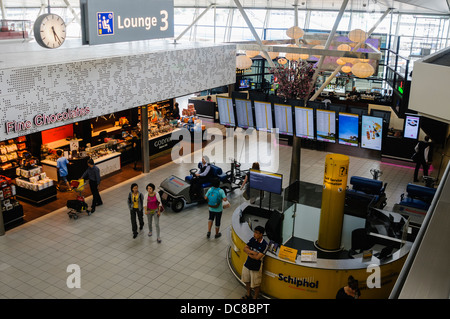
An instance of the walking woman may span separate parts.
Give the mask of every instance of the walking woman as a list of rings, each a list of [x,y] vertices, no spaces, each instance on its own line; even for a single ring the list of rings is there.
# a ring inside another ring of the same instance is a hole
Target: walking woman
[[[146,188],[148,194],[144,198],[143,204],[145,216],[147,214],[149,231],[148,236],[152,236],[152,222],[154,217],[156,229],[157,235],[157,242],[161,244],[160,232],[159,219],[163,208],[159,194],[155,190],[155,184],[149,183]]]
[[[130,212],[131,222],[132,225],[133,239],[137,237],[138,234],[136,218],[138,219],[139,223],[139,230],[142,230],[144,226],[143,211],[143,206],[144,196],[139,192],[137,183],[133,183],[131,186],[131,191],[128,196],[128,200],[127,201]]]

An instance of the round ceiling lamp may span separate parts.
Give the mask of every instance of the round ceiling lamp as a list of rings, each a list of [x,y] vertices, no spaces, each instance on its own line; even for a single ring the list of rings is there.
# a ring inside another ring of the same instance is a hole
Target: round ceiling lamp
[[[338,46],[337,49],[337,50],[342,51],[351,51],[352,49],[350,45],[346,44],[342,44]]]
[[[301,54],[300,53],[299,58],[303,60],[307,60],[309,57],[309,55],[307,54]]]
[[[339,58],[342,59],[345,63],[356,64],[358,61],[359,63],[359,60],[355,58],[343,57]]]
[[[340,65],[345,65],[346,63],[342,58],[338,58],[336,61],[337,64]]]
[[[286,35],[290,38],[293,39],[297,39],[295,40],[302,38],[304,34],[304,32],[301,28],[297,26],[293,26],[286,31]]]
[[[358,59],[358,61],[363,63],[367,63],[371,60],[369,59]]]
[[[355,29],[351,31],[350,31],[348,35],[348,38],[352,41],[357,43],[362,42],[364,42],[367,38],[367,33],[364,31],[360,29]]]
[[[236,68],[242,70],[250,68],[252,65],[252,61],[248,56],[244,55],[241,55],[236,57]]]
[[[316,45],[311,48],[315,49],[325,49],[325,46],[321,45]],[[321,55],[312,55],[315,57],[319,59],[321,58]]]
[[[347,73],[348,73],[352,71],[352,67],[348,66],[349,65],[344,65],[341,69],[342,72]]]
[[[279,53],[280,52],[267,52],[271,60],[273,60],[278,57]],[[262,56],[264,56],[262,52],[259,54]]]
[[[246,50],[246,56],[250,58],[252,58],[258,55],[260,51],[258,51]]]
[[[300,59],[300,54],[292,53],[286,53],[286,59],[292,61],[296,61]],[[298,48],[298,46],[296,45],[291,44],[286,47],[294,47]]]
[[[281,65],[284,65],[289,61],[285,58],[280,58],[276,61]]]
[[[370,76],[375,72],[374,68],[370,64],[366,63],[359,62],[359,63],[354,64],[352,68],[352,73],[356,76],[360,78],[366,78]]]

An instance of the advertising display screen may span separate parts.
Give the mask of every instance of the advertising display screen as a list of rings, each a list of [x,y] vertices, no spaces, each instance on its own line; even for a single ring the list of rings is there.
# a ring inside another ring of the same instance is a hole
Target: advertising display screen
[[[363,115],[362,117],[361,140],[361,147],[364,148],[376,150],[381,150],[382,142],[382,136],[383,120],[382,118]]]
[[[254,102],[255,110],[256,126],[257,130],[269,131],[273,128],[272,111],[271,103],[265,102],[260,102],[256,101]]]
[[[235,99],[236,109],[237,126],[243,128],[254,127],[253,118],[253,113],[251,103],[249,100]]]
[[[217,102],[219,113],[219,120],[221,125],[235,126],[235,119],[233,105],[232,99],[230,98],[217,97]]]
[[[335,121],[336,117],[336,113],[334,111],[318,110],[316,111],[317,121],[317,141],[333,142],[332,143],[336,142],[336,125]]]
[[[282,181],[283,177],[281,174],[271,173],[250,169],[249,180],[249,187],[255,189],[277,194],[282,194]]]
[[[355,114],[345,113],[339,113],[339,144],[354,146],[358,146],[359,132],[359,115]]]
[[[420,117],[415,115],[406,115],[405,117],[404,130],[404,138],[406,138],[417,139],[419,134],[420,121]]]
[[[314,116],[312,108],[301,107],[296,106],[295,109],[296,136],[298,137],[310,139],[314,139]]]
[[[275,122],[276,126],[279,130],[279,134],[289,135],[293,135],[294,133],[293,126],[292,111],[292,107],[289,105],[278,104],[274,104]]]

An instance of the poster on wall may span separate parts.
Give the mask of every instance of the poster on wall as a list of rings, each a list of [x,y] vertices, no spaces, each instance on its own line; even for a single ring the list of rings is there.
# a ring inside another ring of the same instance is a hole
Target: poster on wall
[[[255,101],[254,103],[255,107],[255,111],[256,125],[257,130],[268,131],[269,131],[273,128],[272,111],[271,103],[263,102],[259,102]]]
[[[336,113],[333,111],[317,110],[317,140],[320,141],[330,142],[332,143],[336,142],[336,128],[335,119]]]
[[[345,113],[339,113],[339,144],[347,145],[352,146],[358,146],[359,134],[359,115],[355,114]]]
[[[407,115],[405,116],[404,129],[404,138],[417,139],[419,134],[420,122],[420,117],[416,115]]]
[[[274,104],[275,122],[280,134],[289,135],[293,136],[293,125],[292,112],[292,108],[290,105]]]
[[[382,135],[383,120],[382,118],[363,115],[362,117],[361,138],[361,147],[364,148],[376,150],[381,150],[382,144]]]
[[[253,112],[250,100],[235,99],[236,108],[237,126],[243,128],[245,128],[254,127],[253,118]]]
[[[217,102],[219,114],[219,120],[220,124],[228,126],[235,126],[235,119],[233,105],[232,99],[230,98],[217,97]]]
[[[311,108],[301,107],[295,106],[295,111],[296,135],[296,136],[302,138],[310,139],[314,139],[314,122],[313,109]]]

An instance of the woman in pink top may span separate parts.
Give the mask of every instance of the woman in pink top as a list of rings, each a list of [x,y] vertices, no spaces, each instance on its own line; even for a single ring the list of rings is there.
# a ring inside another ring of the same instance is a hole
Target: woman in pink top
[[[149,194],[144,195],[144,199],[143,204],[144,212],[148,219],[149,231],[148,236],[152,236],[152,222],[154,216],[157,235],[157,242],[159,243],[161,242],[160,233],[159,218],[161,214],[162,205],[161,200],[159,194],[155,190],[155,184],[149,183],[146,188]]]

